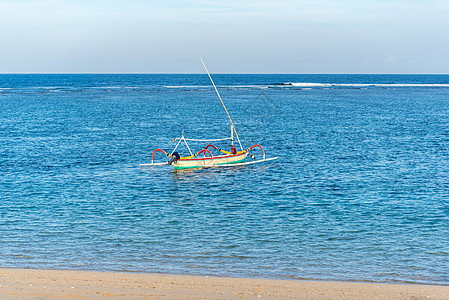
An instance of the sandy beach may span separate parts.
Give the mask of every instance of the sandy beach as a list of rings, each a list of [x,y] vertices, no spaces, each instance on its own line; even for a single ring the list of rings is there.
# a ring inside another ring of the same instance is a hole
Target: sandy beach
[[[449,299],[449,286],[440,286],[397,284],[388,284],[310,281],[282,280],[205,277],[174,275],[162,275],[130,273],[95,272],[85,271],[59,270],[0,269],[0,299],[7,299]]]

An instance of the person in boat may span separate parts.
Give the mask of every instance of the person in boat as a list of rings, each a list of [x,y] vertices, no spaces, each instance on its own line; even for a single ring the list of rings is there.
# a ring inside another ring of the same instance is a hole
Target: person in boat
[[[237,154],[237,150],[232,144],[231,147],[231,153],[232,155],[236,155]]]

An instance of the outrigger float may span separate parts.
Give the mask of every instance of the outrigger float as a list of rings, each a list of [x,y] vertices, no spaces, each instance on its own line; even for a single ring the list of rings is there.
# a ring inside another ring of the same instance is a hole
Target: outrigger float
[[[171,165],[176,169],[203,168],[230,166],[240,166],[264,162],[277,159],[279,157],[266,158],[263,148],[258,144],[256,144],[247,149],[243,149],[242,145],[239,138],[233,122],[215,85],[215,84],[202,59],[200,59],[211,81],[231,124],[231,136],[229,137],[218,139],[189,139],[184,137],[184,133],[180,138],[171,139],[175,142],[178,141],[174,149],[169,153],[161,149],[157,149],[153,151],[150,164],[140,164],[141,167],[151,167],[156,166]],[[231,149],[228,151],[221,149],[211,144],[209,144],[203,149],[194,154],[186,141],[205,142],[223,141],[224,140],[230,140],[231,144]],[[182,157],[176,151],[181,142],[184,142],[190,154],[189,156]],[[154,157],[157,152],[161,152],[170,158],[167,162],[154,162]],[[255,148],[260,148],[263,158],[259,160],[255,160],[255,156],[251,151]],[[234,133],[241,150],[239,152],[234,146]],[[209,148],[219,152],[219,154],[214,156]],[[249,161],[244,161],[251,152],[250,156],[253,160]]]

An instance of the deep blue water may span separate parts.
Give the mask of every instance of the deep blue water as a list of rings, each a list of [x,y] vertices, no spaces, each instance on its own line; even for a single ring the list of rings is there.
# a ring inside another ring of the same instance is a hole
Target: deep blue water
[[[168,167],[140,168],[139,163],[149,163],[153,149],[172,150],[175,144],[170,140],[183,134],[189,138],[217,138],[229,136],[230,131],[226,115],[206,75],[0,75],[0,267],[49,268],[190,274],[243,277],[449,284],[449,75],[213,75],[245,148],[257,143],[263,145],[268,157],[279,156],[275,161],[241,167],[180,171]],[[205,144],[191,142],[193,150],[199,151]],[[167,158],[159,153],[156,160],[163,161]]]

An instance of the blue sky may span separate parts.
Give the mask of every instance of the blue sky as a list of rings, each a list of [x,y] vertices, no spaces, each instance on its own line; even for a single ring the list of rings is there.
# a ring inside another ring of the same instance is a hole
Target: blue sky
[[[324,0],[229,0],[225,1],[185,0],[150,1],[138,0],[117,1],[111,0],[0,0],[0,73],[203,73],[202,66],[198,58],[203,57],[212,73],[449,73],[449,0],[361,0],[357,1],[341,0],[330,1]]]

